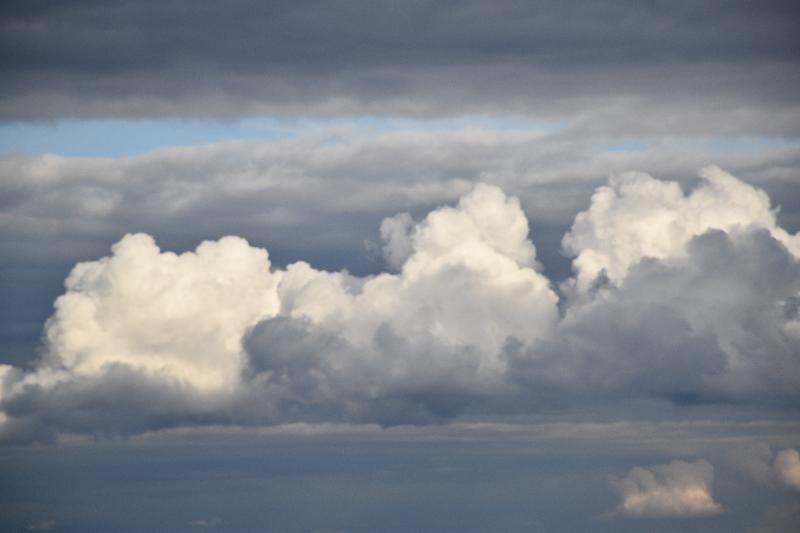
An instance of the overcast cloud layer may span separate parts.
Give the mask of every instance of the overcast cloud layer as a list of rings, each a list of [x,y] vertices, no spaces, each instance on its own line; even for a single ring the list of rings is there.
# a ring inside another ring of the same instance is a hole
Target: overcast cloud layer
[[[3,90],[0,117],[10,120],[74,117],[238,117],[255,114],[302,115],[356,114],[361,115],[441,116],[469,113],[520,113],[552,120],[575,119],[588,128],[618,131],[798,134],[798,7],[791,1],[748,2],[511,2],[266,2],[244,1],[196,3],[177,0],[164,2],[13,2],[3,5],[1,28]],[[651,114],[654,120],[640,121],[641,113]]]

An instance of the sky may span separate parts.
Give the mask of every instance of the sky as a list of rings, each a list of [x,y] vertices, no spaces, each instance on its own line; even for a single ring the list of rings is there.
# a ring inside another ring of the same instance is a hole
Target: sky
[[[130,532],[789,532],[800,522],[800,52],[798,5],[779,1],[493,1],[73,1],[5,1],[0,11],[0,525],[1,531]]]

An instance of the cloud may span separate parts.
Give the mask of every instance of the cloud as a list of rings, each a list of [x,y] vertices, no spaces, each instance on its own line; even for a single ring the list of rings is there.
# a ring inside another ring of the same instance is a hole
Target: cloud
[[[729,232],[738,227],[760,227],[766,229],[796,256],[800,256],[800,236],[791,235],[776,225],[775,214],[765,193],[740,181],[716,167],[708,167],[701,172],[702,184],[685,196],[678,183],[659,181],[646,174],[630,173],[612,177],[609,186],[599,188],[593,195],[590,208],[578,214],[571,230],[564,236],[563,245],[566,251],[575,257],[573,264],[576,271],[578,289],[586,291],[601,273],[614,284],[623,280],[629,268],[645,258],[663,259],[683,255],[690,239],[713,229]]]
[[[796,489],[800,489],[800,455],[796,449],[789,448],[781,451],[776,454],[773,465],[774,470],[777,477],[781,482],[788,486]]]
[[[196,528],[208,528],[217,526],[222,522],[217,519],[210,519],[197,518],[199,519],[194,519],[189,522],[189,526]]]
[[[501,348],[509,334],[529,342],[549,334],[557,319],[556,296],[546,278],[536,270],[535,249],[527,239],[528,225],[516,199],[506,197],[498,188],[479,184],[454,207],[442,207],[429,214],[403,237],[411,249],[398,274],[382,274],[366,279],[317,271],[303,262],[287,266],[278,289],[284,321],[268,321],[257,327],[247,341],[254,381],[267,388],[288,386],[293,402],[342,409],[352,418],[393,423],[450,417],[464,409],[470,400],[503,389],[505,368]],[[388,247],[396,237],[389,234]]]
[[[383,222],[384,252],[393,271],[364,276],[321,270],[302,260],[276,269],[265,250],[234,236],[202,243],[193,253],[162,252],[149,235],[127,235],[113,247],[111,257],[75,265],[45,327],[44,355],[31,372],[3,366],[2,397],[4,439],[45,439],[59,433],[126,434],[179,425],[344,422],[395,424],[440,422],[464,414],[483,417],[540,410],[555,405],[596,405],[654,398],[679,405],[721,401],[748,402],[780,410],[796,405],[800,371],[796,356],[800,340],[800,265],[792,250],[797,238],[778,227],[765,194],[713,168],[704,175],[726,191],[729,202],[703,201],[706,184],[690,195],[640,195],[641,189],[675,190],[678,186],[636,175],[618,207],[613,200],[604,212],[620,211],[631,223],[607,226],[621,236],[597,239],[590,245],[599,257],[623,258],[625,269],[607,282],[581,287],[582,250],[575,261],[579,296],[560,297],[540,266],[520,201],[492,185],[476,184],[454,205],[442,205],[419,218],[405,213]],[[662,248],[664,229],[655,224],[648,235],[634,214],[659,212],[667,219],[682,219],[686,202],[706,206],[697,228],[680,223],[672,247]],[[607,189],[603,189],[573,227],[571,236],[579,233]]]
[[[55,520],[45,520],[38,522],[32,523],[27,526],[27,529],[31,531],[46,531],[55,528],[56,524]]]
[[[114,246],[110,257],[77,265],[66,280],[67,292],[55,302],[56,311],[46,325],[46,353],[37,370],[9,386],[5,411],[18,418],[43,416],[67,429],[82,430],[88,426],[81,415],[70,416],[61,406],[92,406],[117,383],[128,382],[115,393],[119,410],[130,411],[112,431],[138,430],[145,419],[159,425],[171,420],[202,418],[208,404],[223,410],[232,403],[258,420],[269,419],[279,406],[295,400],[324,410],[326,401],[339,407],[356,402],[355,415],[377,401],[380,413],[368,416],[379,420],[415,418],[383,412],[383,403],[412,404],[437,416],[450,416],[464,407],[447,398],[448,391],[465,398],[501,387],[505,365],[500,350],[509,334],[528,342],[548,334],[557,320],[557,298],[548,281],[538,270],[526,220],[517,200],[488,185],[478,185],[455,206],[436,209],[415,225],[409,238],[413,249],[398,273],[363,278],[317,270],[302,261],[271,271],[267,253],[234,236],[201,244],[196,251],[179,255],[159,250],[149,235],[128,235]],[[254,410],[238,403],[252,396],[260,403]],[[250,376],[243,391],[240,377],[246,366]],[[145,398],[164,398],[148,406]]]
[[[760,442],[747,446],[733,449],[729,454],[729,458],[735,466],[753,480],[763,485],[773,487],[777,485],[800,489],[800,456],[795,448],[787,448],[780,451],[774,452],[771,446],[764,442]]]
[[[721,513],[722,507],[714,501],[711,491],[711,485],[713,481],[713,466],[703,459],[692,463],[675,460],[668,464],[658,465],[650,468],[634,467],[627,476],[612,483],[620,495],[621,501],[618,507],[618,512],[625,516],[634,517],[686,517],[710,515]]]
[[[727,458],[736,468],[745,474],[751,479],[762,485],[771,485],[775,482],[774,475],[774,471],[772,466],[773,452],[769,444],[765,442],[760,442],[749,445],[737,447],[729,451]]]
[[[308,132],[291,139],[232,142],[162,150],[120,159],[9,155],[0,156],[1,250],[13,263],[60,264],[96,257],[130,231],[148,232],[169,249],[189,249],[202,240],[235,233],[260,246],[268,246],[272,257],[282,265],[302,257],[320,267],[364,270],[363,241],[379,239],[376,230],[383,219],[404,210],[418,217],[438,205],[456,200],[475,182],[494,184],[521,200],[541,254],[561,259],[556,246],[578,211],[585,209],[587,199],[608,173],[620,173],[629,168],[647,168],[661,176],[688,176],[711,158],[723,161],[740,179],[770,192],[782,205],[783,226],[800,228],[800,206],[796,201],[794,177],[800,166],[800,155],[794,143],[755,152],[718,154],[706,150],[701,139],[659,143],[658,150],[629,153],[609,153],[597,149],[596,143],[606,140],[574,132],[492,127],[469,127],[427,131],[422,127],[380,134],[356,129]]]
[[[796,194],[800,157],[796,143],[766,145],[757,150],[715,152],[701,139],[672,138],[655,140],[652,149],[635,152],[607,152],[597,147],[610,139],[568,129],[514,128],[490,122],[478,127],[408,124],[395,131],[379,132],[357,127],[305,131],[294,138],[223,143],[164,149],[125,158],[84,158],[49,155],[0,155],[0,293],[0,358],[4,363],[25,364],[34,356],[43,323],[51,312],[52,301],[62,292],[62,282],[74,263],[106,255],[110,246],[132,231],[151,234],[163,249],[181,252],[194,249],[198,242],[238,234],[255,246],[269,249],[271,261],[280,266],[302,259],[322,270],[346,270],[363,275],[382,271],[380,253],[365,254],[365,240],[373,251],[380,251],[380,221],[404,211],[418,220],[437,205],[454,202],[476,182],[490,183],[519,198],[529,222],[539,261],[550,279],[560,282],[570,276],[570,259],[560,252],[560,241],[579,211],[585,210],[593,190],[611,175],[633,168],[647,168],[656,176],[678,179],[682,187],[688,187],[697,168],[714,159],[749,185],[765,190],[781,208],[777,215],[779,225],[795,233],[800,227],[800,195]]]
[[[714,400],[738,401],[747,398],[760,398],[766,402],[795,401],[800,375],[795,355],[800,344],[795,298],[800,290],[800,270],[797,259],[764,229],[730,233],[714,230],[690,240],[684,255],[662,260],[646,259],[632,267],[619,287],[601,287],[587,302],[569,305],[553,336],[525,350],[509,351],[515,378],[533,389],[559,383],[556,393],[565,388],[579,396],[586,390],[591,397],[601,393],[625,398],[634,391],[685,403]]]
[[[762,510],[773,504],[796,504],[795,493],[763,490],[717,463],[731,443],[797,441],[800,424],[791,414],[782,420],[749,421],[737,407],[726,410],[700,408],[681,420],[664,420],[677,413],[668,410],[660,422],[651,411],[645,419],[603,420],[592,415],[547,413],[533,419],[506,418],[490,423],[467,419],[437,426],[401,426],[389,428],[335,424],[295,424],[266,427],[182,427],[109,441],[71,437],[57,446],[16,447],[3,449],[7,490],[31,492],[24,506],[14,508],[0,518],[12,530],[46,517],[58,520],[59,528],[76,531],[128,517],[141,530],[158,530],[165,521],[184,531],[191,519],[219,520],[216,529],[290,530],[297,525],[297,512],[284,513],[287,498],[301,498],[294,508],[308,509],[305,530],[349,530],[354,515],[368,517],[365,528],[379,530],[382,524],[403,520],[409,509],[428,501],[449,502],[397,526],[395,531],[453,529],[486,523],[489,530],[513,529],[537,518],[530,527],[548,531],[574,530],[611,532],[660,531],[743,531],[757,522]],[[625,477],[632,466],[668,463],[676,456],[690,462],[702,457],[715,465],[712,495],[726,512],[704,519],[631,520],[620,516],[597,520],[598,513],[615,508],[620,499],[609,486],[609,473]],[[124,504],[102,509],[88,517],[74,516],[74,506],[95,501],[99,484],[107,494],[119,494]],[[72,506],[52,508],[53,494],[71,498]],[[470,515],[453,524],[452,508],[466,509]],[[218,484],[199,483],[197,479],[223,479],[228,490],[220,491]],[[166,476],[177,479],[168,492],[158,492]],[[791,517],[786,517],[784,529],[764,527],[764,531],[793,531]],[[33,469],[41,475],[25,477],[16,473]],[[326,513],[312,512],[324,501]],[[353,498],[352,487],[365,497]],[[172,466],[156,469],[147,467],[152,464]],[[80,465],[81,476],[75,476],[75,465]],[[153,490],[160,496],[153,502]]]
[[[462,2],[455,4],[425,1],[399,6],[389,2],[339,1],[332,5],[283,1],[264,4],[241,0],[221,4],[177,1],[154,5],[112,2],[99,14],[92,2],[77,2],[47,10],[44,3],[13,2],[1,19],[3,48],[11,51],[0,66],[5,82],[0,116],[9,119],[142,116],[156,117],[243,116],[254,113],[298,115],[365,114],[428,116],[470,113],[535,113],[557,117],[585,111],[594,127],[669,129],[797,130],[795,23],[798,11],[788,2],[768,1],[755,8],[747,2],[717,2],[666,8],[654,2],[576,3],[566,7],[557,2]],[[653,116],[660,111],[665,114],[644,122],[641,114]],[[698,26],[696,20],[714,20],[712,25]]]
[[[275,291],[277,279],[271,272],[266,250],[251,248],[243,239],[232,237],[201,243],[195,251],[178,255],[160,251],[151,237],[140,234],[127,236],[112,247],[112,256],[103,260],[76,264],[65,283],[66,293],[55,301],[55,312],[45,327],[48,351],[45,356],[47,367],[68,369],[73,376],[93,375],[112,365],[127,365],[146,370],[151,373],[177,376],[199,390],[234,387],[238,379],[241,353],[241,339],[244,331],[262,319],[276,315],[279,303]]]

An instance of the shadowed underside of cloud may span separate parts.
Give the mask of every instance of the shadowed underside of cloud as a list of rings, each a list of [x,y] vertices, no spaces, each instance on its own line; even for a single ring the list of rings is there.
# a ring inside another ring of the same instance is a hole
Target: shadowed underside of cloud
[[[586,405],[649,397],[681,404],[714,401],[752,402],[779,407],[797,404],[800,387],[800,289],[799,238],[778,227],[766,194],[713,167],[702,172],[703,183],[687,195],[676,185],[641,174],[625,174],[599,190],[563,240],[577,275],[557,289],[541,271],[519,201],[493,186],[478,184],[453,206],[441,206],[417,221],[407,213],[383,221],[385,262],[394,270],[367,277],[319,270],[302,261],[274,269],[266,252],[235,236],[207,242],[182,255],[160,251],[151,236],[130,234],[115,245],[109,257],[76,265],[45,329],[44,356],[32,371],[2,366],[3,438],[10,441],[39,440],[59,433],[126,434],[179,425],[228,424],[268,424],[296,421],[377,422],[384,425],[439,422],[466,412],[482,416],[537,411],[553,404]]]
[[[579,115],[594,127],[644,128],[674,131],[798,132],[797,7],[793,2],[615,2],[437,2],[427,0],[407,3],[343,0],[327,3],[300,1],[257,2],[246,0],[219,3],[178,0],[163,2],[105,2],[100,10],[92,0],[55,4],[45,1],[7,2],[0,18],[0,43],[7,52],[0,60],[3,83],[0,117],[7,119],[47,119],[80,116],[109,117],[233,117],[257,113],[299,115],[369,114],[419,116],[506,112],[558,117]],[[649,121],[639,121],[640,112],[664,114]]]

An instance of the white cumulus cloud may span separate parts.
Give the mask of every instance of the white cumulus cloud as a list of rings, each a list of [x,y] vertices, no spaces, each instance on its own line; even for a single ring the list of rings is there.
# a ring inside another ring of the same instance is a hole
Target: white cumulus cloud
[[[650,468],[634,467],[625,478],[613,481],[614,486],[620,494],[621,500],[617,510],[623,515],[633,517],[686,517],[716,514],[722,512],[722,508],[714,499],[711,493],[711,485],[713,481],[713,466],[703,459],[691,463],[674,459],[670,464],[658,465]]]
[[[677,185],[638,174],[614,180],[596,193],[589,210],[579,215],[565,242],[575,254],[576,285],[583,290],[604,270],[611,281],[600,290],[561,300],[539,265],[521,203],[494,185],[476,184],[455,204],[437,207],[421,218],[403,214],[385,219],[380,230],[389,271],[366,277],[322,270],[304,261],[275,269],[266,250],[235,236],[204,242],[195,251],[178,254],[160,250],[150,235],[128,235],[113,246],[111,256],[75,265],[45,327],[43,357],[31,371],[1,365],[2,434],[29,434],[34,439],[60,432],[127,434],[174,425],[259,424],[305,421],[408,423],[439,421],[464,413],[526,412],[542,407],[540,400],[562,403],[648,397],[680,403],[756,399],[779,404],[796,398],[800,376],[796,355],[800,341],[800,272],[795,237],[778,227],[766,194],[716,169],[705,170],[705,184],[686,197]]]
[[[623,280],[630,268],[644,258],[660,259],[684,255],[687,243],[693,238],[713,229],[729,232],[737,228],[754,227],[767,229],[772,236],[789,248],[796,257],[800,257],[800,237],[789,234],[776,224],[775,210],[771,206],[768,196],[764,192],[745,183],[716,167],[707,167],[700,172],[702,183],[686,196],[677,182],[659,181],[644,173],[625,173],[611,178],[609,185],[598,188],[592,198],[589,209],[578,214],[570,231],[563,239],[563,248],[575,257],[573,265],[579,290],[587,290],[602,272],[616,285]]]
[[[232,237],[202,243],[195,251],[179,255],[160,251],[152,237],[142,234],[126,236],[113,247],[111,257],[76,265],[66,280],[66,293],[56,300],[54,314],[46,325],[47,357],[43,369],[66,369],[70,375],[95,375],[116,364],[177,378],[200,390],[236,387],[242,356],[241,341],[246,329],[278,313],[277,284],[280,276],[271,272],[267,251],[251,247],[243,239]]]
[[[779,480],[786,485],[796,489],[800,489],[800,455],[796,449],[789,448],[781,451],[776,454],[773,466],[776,475]]]
[[[420,223],[407,222],[407,251],[397,273],[360,278],[341,272],[321,271],[304,262],[289,264],[285,270],[271,268],[267,252],[235,236],[202,243],[195,251],[179,255],[160,251],[150,235],[128,235],[114,246],[110,257],[76,265],[66,281],[66,293],[56,300],[55,312],[46,325],[46,355],[35,371],[4,386],[4,397],[11,400],[10,413],[31,413],[31,404],[64,405],[63,394],[84,397],[100,394],[104,384],[124,379],[145,389],[168,382],[182,401],[197,402],[197,393],[229,406],[250,393],[246,388],[258,385],[259,418],[275,411],[277,404],[297,399],[308,404],[315,398],[339,405],[368,400],[386,404],[388,396],[441,395],[440,388],[470,395],[501,387],[506,367],[502,349],[509,335],[529,343],[550,334],[557,320],[557,296],[535,262],[535,249],[528,239],[528,224],[517,199],[507,197],[498,187],[479,184],[454,207],[444,206],[429,213]],[[438,410],[438,398],[422,399],[423,409]],[[276,342],[274,335],[284,325],[290,329],[280,334],[291,343]],[[390,248],[399,237],[391,232],[385,235]],[[307,347],[308,364],[296,347]],[[168,408],[171,418],[181,414]],[[248,355],[242,347],[248,337]],[[292,372],[284,365],[288,355]],[[303,384],[317,383],[313,391]]]

